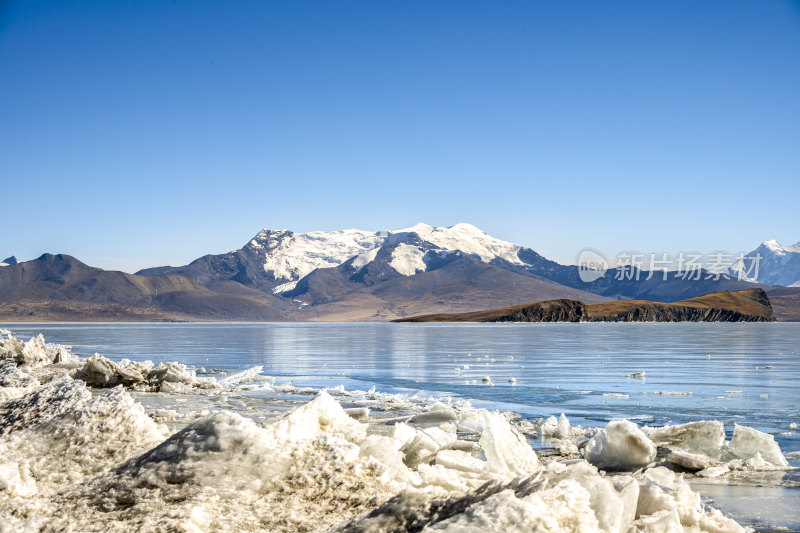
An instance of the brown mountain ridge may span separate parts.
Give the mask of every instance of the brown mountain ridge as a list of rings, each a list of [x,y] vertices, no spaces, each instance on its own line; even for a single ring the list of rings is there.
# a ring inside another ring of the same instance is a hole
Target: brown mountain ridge
[[[242,287],[238,284],[232,289],[222,283],[212,289],[185,277],[173,274],[150,276],[137,275],[91,267],[66,254],[45,254],[34,260],[0,267],[0,320],[17,321],[174,321],[197,320],[285,320],[286,316],[281,308],[287,306],[282,299]]]
[[[560,299],[467,313],[431,314],[399,319],[395,322],[686,322],[768,322],[776,321],[770,301],[764,290],[758,288],[732,292],[720,291],[672,303],[666,303],[641,300],[620,300],[587,304],[576,300]]]

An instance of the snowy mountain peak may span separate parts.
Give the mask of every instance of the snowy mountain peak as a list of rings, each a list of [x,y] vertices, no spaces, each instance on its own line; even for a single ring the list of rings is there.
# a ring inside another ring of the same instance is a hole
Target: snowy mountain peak
[[[259,255],[265,272],[271,275],[275,281],[289,282],[282,284],[281,289],[291,288],[291,284],[316,269],[338,266],[350,258],[378,247],[383,239],[376,233],[353,229],[332,231],[314,231],[306,233],[296,233],[286,230],[275,231],[264,229],[246,245],[247,251]]]
[[[460,223],[449,227],[434,227],[418,224],[414,232],[423,240],[428,242],[441,249],[451,251],[458,250],[477,257],[484,261],[490,261],[494,259],[501,259],[513,264],[523,264],[517,255],[522,246],[492,237],[473,225],[465,223]]]
[[[265,228],[260,231],[247,245],[256,248],[270,248],[274,246],[279,242],[287,238],[291,238],[293,234],[290,230],[283,229],[279,230],[272,230]]]
[[[790,246],[786,246],[779,243],[773,239],[774,240],[763,241],[762,246],[776,253],[781,254],[785,252],[796,253],[800,253],[800,242],[794,244]]]
[[[492,237],[473,225],[466,223],[459,223],[449,227],[436,227],[420,222],[410,227],[392,231],[383,230],[376,232],[353,229],[297,233],[287,230],[272,230],[264,228],[242,249],[260,264],[267,276],[279,284],[274,292],[282,292],[292,289],[298,280],[317,269],[334,267],[353,259],[352,266],[358,270],[375,260],[379,248],[386,246],[395,246],[390,266],[399,273],[406,276],[426,270],[426,263],[423,259],[429,251],[439,253],[459,251],[487,262],[499,260],[518,265],[523,263],[517,256],[521,246]]]
[[[449,229],[460,232],[465,233],[481,234],[486,235],[486,233],[475,226],[471,224],[462,222],[454,225],[449,228]]]
[[[731,272],[747,280],[771,285],[788,286],[800,286],[800,242],[790,246],[783,246],[775,240],[766,240],[760,246],[748,254],[748,257],[760,257],[757,264],[757,268],[751,268],[745,272],[745,266],[738,262],[732,267]]]
[[[408,228],[400,229],[390,233],[409,233],[428,232],[434,229],[434,227],[422,222],[420,222]]]

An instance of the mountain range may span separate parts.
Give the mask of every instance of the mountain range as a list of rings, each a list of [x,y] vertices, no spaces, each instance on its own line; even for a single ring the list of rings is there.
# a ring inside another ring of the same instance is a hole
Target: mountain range
[[[770,292],[776,284],[792,278],[791,269],[800,252],[793,247],[767,248],[782,260],[764,259],[758,276],[746,281],[703,275],[691,280],[672,271],[665,276],[629,275],[614,267],[590,283],[582,280],[577,266],[556,263],[525,247],[492,237],[471,224],[460,223],[450,227],[437,227],[421,224],[395,231],[346,230],[302,233],[264,229],[242,247],[226,254],[205,255],[186,265],[150,268],[131,274],[93,268],[68,255],[46,255],[19,264],[12,256],[0,265],[0,320],[244,320],[267,321],[294,320],[388,320],[416,314],[464,312],[562,298],[591,303],[621,299],[634,299],[672,302],[716,291],[731,291],[760,287]],[[787,288],[779,297],[788,302],[787,312],[792,313],[796,288]],[[776,305],[776,317],[781,318],[781,305]]]

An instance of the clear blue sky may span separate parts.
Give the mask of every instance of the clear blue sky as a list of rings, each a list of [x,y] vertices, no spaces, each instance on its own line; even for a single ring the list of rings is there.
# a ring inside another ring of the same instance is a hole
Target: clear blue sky
[[[438,226],[467,221],[498,237],[526,245],[554,259],[569,261],[586,245],[604,251],[748,251],[770,237],[791,245],[800,238],[800,3],[782,0],[501,2],[105,1],[0,1],[0,180],[2,195],[0,258],[13,254],[26,261],[44,252],[69,253],[93,265],[131,270],[146,266],[184,263],[203,254],[226,252],[242,245],[263,227],[308,231],[344,228],[395,229],[422,221]]]

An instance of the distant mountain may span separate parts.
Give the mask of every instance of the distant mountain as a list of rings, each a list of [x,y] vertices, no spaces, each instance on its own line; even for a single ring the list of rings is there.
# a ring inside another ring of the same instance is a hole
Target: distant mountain
[[[589,303],[621,299],[633,299],[672,302],[724,290],[731,291],[768,286],[708,275],[703,271],[691,276],[645,272],[610,269],[593,282],[583,282],[576,266],[558,264],[525,247],[490,236],[474,226],[464,223],[445,228],[421,224],[395,231],[346,230],[302,233],[264,229],[241,248],[225,254],[203,256],[185,266],[148,268],[134,275],[91,268],[71,256],[46,254],[33,261],[0,267],[0,319],[84,320],[91,319],[172,320],[385,320],[429,312],[452,313],[556,299],[578,300]],[[782,296],[782,310],[789,310],[795,300],[792,295]]]
[[[757,270],[754,267],[752,260],[735,264],[731,271],[735,275],[741,275],[744,279],[765,284],[789,287],[800,287],[800,241],[791,246],[785,246],[772,239],[764,242],[746,256],[750,258],[760,257]]]
[[[318,269],[336,267],[348,263],[353,275],[375,262],[380,252],[379,261],[387,266],[386,275],[391,277],[415,275],[442,266],[450,252],[458,251],[491,264],[514,265],[524,269],[527,264],[520,256],[521,246],[492,237],[470,224],[462,223],[446,228],[420,224],[400,230],[371,232],[353,229],[324,232],[295,233],[288,230],[263,230],[241,248],[225,254],[204,256],[185,266],[173,267],[159,267],[141,270],[136,274],[147,275],[176,274],[183,275],[204,284],[212,281],[231,280],[256,289],[277,294],[291,292],[302,278]],[[534,252],[529,250],[529,255],[543,259]]]
[[[240,293],[220,287],[213,290],[185,277],[173,275],[141,276],[91,267],[68,255],[45,254],[37,259],[0,268],[0,318],[13,319],[72,320],[100,319],[133,320],[232,319],[273,320],[285,320],[287,316],[279,309],[286,304],[282,299],[254,291],[248,295],[242,286]]]
[[[377,272],[381,261],[375,260],[362,279],[351,280],[346,272],[353,265],[317,269],[303,279],[304,287],[311,288],[300,296],[307,298],[314,294],[315,304],[296,298],[282,297],[264,293],[231,280],[209,281],[206,285],[177,274],[136,275],[93,268],[68,255],[43,255],[38,259],[0,268],[0,320],[84,321],[89,320],[245,320],[268,321],[293,320],[386,320],[434,309],[451,312],[509,303],[566,296],[601,302],[604,298],[548,281],[518,274],[489,264],[459,252],[453,252],[437,269],[409,276],[395,274],[381,280]],[[375,255],[388,254],[398,245],[392,245]]]
[[[633,271],[616,268],[609,269],[604,276],[589,283],[582,281],[578,275],[577,267],[569,266],[552,280],[612,299],[636,299],[665,302],[674,302],[703,295],[714,291],[735,291],[756,288],[769,289],[768,285],[739,280],[735,277],[716,276],[703,269],[689,275],[677,271],[657,272],[652,275],[647,271]]]
[[[18,262],[17,258],[15,256],[11,256],[7,258],[0,262],[0,266],[7,266],[17,264]]]
[[[462,223],[449,227],[435,227],[421,223],[401,230],[371,232],[360,230],[321,231],[305,233],[294,233],[288,230],[262,230],[242,248],[226,254],[204,256],[185,266],[150,268],[137,273],[143,275],[179,274],[206,285],[221,280],[234,281],[251,288],[300,300],[305,304],[314,305],[328,302],[350,291],[359,290],[388,281],[434,271],[461,257],[470,257],[510,272],[552,282],[607,298],[642,298],[669,302],[720,290],[737,290],[751,288],[752,284],[733,279],[709,279],[704,271],[699,279],[686,279],[674,272],[669,274],[666,283],[658,274],[648,280],[647,275],[625,276],[617,269],[611,269],[602,277],[590,283],[581,280],[577,266],[563,265],[547,259],[531,249],[490,236],[473,225]]]

